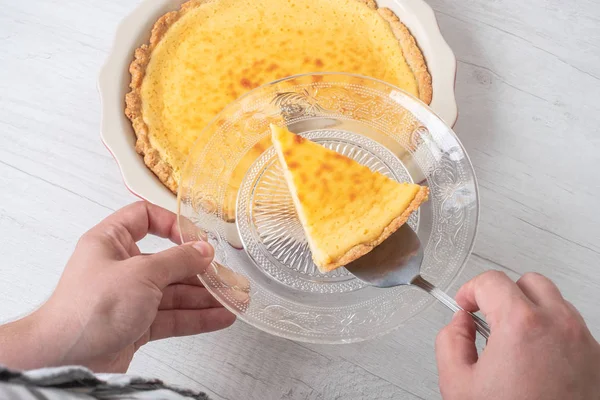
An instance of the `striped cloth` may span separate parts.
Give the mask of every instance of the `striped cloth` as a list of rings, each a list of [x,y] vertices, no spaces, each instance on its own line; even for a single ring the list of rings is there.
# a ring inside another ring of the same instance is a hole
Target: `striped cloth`
[[[129,399],[133,400],[144,399],[177,400],[189,399],[200,400],[209,400],[208,396],[204,393],[187,390],[168,385],[157,379],[150,379],[126,375],[112,374],[95,374],[86,368],[75,366],[60,367],[26,371],[16,371],[0,366],[0,399],[21,400],[81,400],[98,399],[105,400]]]

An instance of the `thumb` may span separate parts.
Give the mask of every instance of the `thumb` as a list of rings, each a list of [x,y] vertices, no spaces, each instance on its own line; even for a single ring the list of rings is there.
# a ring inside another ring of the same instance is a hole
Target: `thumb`
[[[454,314],[452,321],[445,328],[441,330],[436,339],[435,349],[439,375],[441,394],[457,391],[453,387],[457,385],[464,386],[466,377],[464,376],[471,370],[471,366],[477,361],[478,357],[475,342],[476,334],[474,321],[470,315],[466,312],[461,310]]]
[[[167,286],[193,276],[203,273],[213,260],[214,254],[214,249],[209,243],[202,241],[184,244],[150,255],[144,257],[144,267],[146,276],[158,287],[162,290]]]

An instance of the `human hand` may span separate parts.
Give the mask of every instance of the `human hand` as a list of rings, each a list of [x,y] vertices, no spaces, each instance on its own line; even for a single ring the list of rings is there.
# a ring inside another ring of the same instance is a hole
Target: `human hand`
[[[43,359],[45,364],[79,364],[101,372],[125,372],[135,352],[149,341],[176,336],[191,335],[223,329],[231,325],[235,319],[201,284],[197,276],[209,266],[214,254],[212,247],[206,242],[186,243],[152,255],[142,255],[136,243],[149,233],[180,243],[175,214],[142,201],[119,210],[83,235],[66,267],[57,287],[50,299],[26,321],[38,333],[34,336],[41,342],[36,361],[28,362],[21,357],[19,368],[32,368]]]
[[[436,353],[439,372],[439,382],[442,395],[445,400],[467,400],[486,399],[509,400],[587,400],[600,398],[600,346],[592,336],[579,312],[569,302],[564,299],[556,286],[544,276],[534,273],[525,274],[515,284],[506,274],[496,271],[490,271],[478,276],[465,284],[457,293],[456,300],[465,310],[473,312],[481,310],[491,327],[491,335],[484,350],[478,355],[475,345],[475,328],[472,318],[464,311],[457,313],[449,324],[439,333],[436,343]]]

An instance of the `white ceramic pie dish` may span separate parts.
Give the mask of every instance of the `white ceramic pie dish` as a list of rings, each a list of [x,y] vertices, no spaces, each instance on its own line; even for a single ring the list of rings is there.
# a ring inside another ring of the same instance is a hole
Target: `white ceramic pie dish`
[[[135,150],[135,135],[130,123],[124,113],[124,98],[129,89],[130,75],[129,68],[135,49],[148,41],[150,30],[157,19],[167,12],[177,9],[186,0],[143,0],[137,8],[121,22],[107,60],[100,73],[98,84],[102,107],[101,132],[102,141],[118,163],[125,184],[132,193],[151,202],[173,211],[177,209],[177,199],[145,165],[143,159]],[[456,73],[456,58],[441,34],[433,10],[422,0],[377,0],[378,6],[392,9],[414,36],[425,58],[432,77],[433,96],[430,108],[444,121],[450,126],[454,125],[458,116],[454,88]]]

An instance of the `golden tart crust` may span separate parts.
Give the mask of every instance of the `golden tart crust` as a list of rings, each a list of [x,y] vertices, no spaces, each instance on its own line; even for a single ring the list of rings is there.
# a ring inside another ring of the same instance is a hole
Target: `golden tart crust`
[[[191,0],[181,5],[180,9],[163,15],[153,26],[149,43],[143,45],[136,49],[133,61],[130,66],[131,80],[130,86],[131,90],[125,97],[125,113],[131,122],[137,138],[136,151],[144,157],[144,162],[155,174],[165,186],[169,188],[173,193],[177,193],[178,185],[177,177],[171,164],[151,142],[149,128],[144,120],[142,108],[142,87],[147,68],[151,60],[153,52],[163,39],[169,30],[182,16],[209,1],[205,0]],[[428,105],[432,98],[432,81],[423,56],[414,39],[406,27],[390,9],[384,8],[379,8],[374,0],[350,0],[364,4],[372,10],[376,10],[383,19],[388,22],[391,29],[399,44],[406,62],[414,75],[417,85],[419,98]]]
[[[325,271],[329,271],[344,266],[368,253],[381,244],[386,239],[399,229],[403,225],[406,223],[413,212],[417,211],[421,204],[427,201],[429,197],[429,190],[427,187],[421,186],[417,194],[407,209],[402,214],[397,217],[387,226],[384,229],[380,236],[373,240],[368,242],[358,244],[351,249],[336,261],[331,263],[324,268]]]

